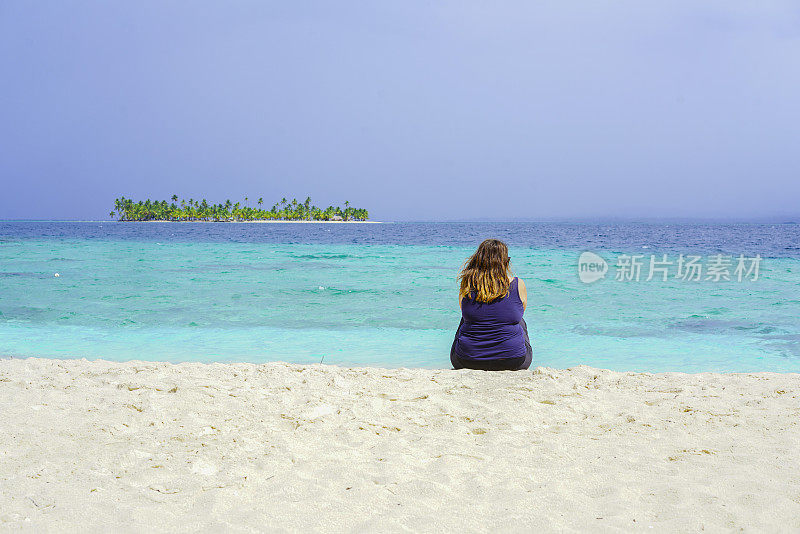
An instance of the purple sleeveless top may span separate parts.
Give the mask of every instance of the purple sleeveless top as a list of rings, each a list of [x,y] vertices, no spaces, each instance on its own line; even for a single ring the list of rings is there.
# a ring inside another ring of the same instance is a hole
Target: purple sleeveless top
[[[526,357],[526,346],[523,328],[520,322],[523,317],[524,308],[518,290],[518,278],[516,277],[510,282],[509,295],[487,303],[477,302],[474,298],[474,293],[462,299],[462,316],[464,323],[459,330],[455,345],[455,351],[459,358],[485,361]]]

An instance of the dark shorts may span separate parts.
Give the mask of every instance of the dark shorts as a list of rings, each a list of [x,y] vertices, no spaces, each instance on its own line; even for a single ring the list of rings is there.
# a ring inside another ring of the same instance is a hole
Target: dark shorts
[[[526,323],[524,318],[520,321],[523,327],[526,350],[526,354],[524,358],[513,358],[501,360],[492,360],[486,361],[466,359],[460,358],[456,353],[455,348],[460,329],[464,322],[462,318],[458,328],[451,348],[450,359],[454,369],[460,369],[464,368],[490,371],[511,370],[524,370],[529,368],[532,362],[532,347],[530,342]]]

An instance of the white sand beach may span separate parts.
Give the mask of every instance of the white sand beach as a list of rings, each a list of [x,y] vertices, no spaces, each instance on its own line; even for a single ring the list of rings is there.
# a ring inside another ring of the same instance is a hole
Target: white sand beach
[[[0,359],[0,529],[45,532],[172,531],[281,532],[448,532],[615,531],[676,532],[712,531],[786,532],[800,530],[800,374],[648,374],[611,372],[586,367],[513,372],[354,368],[319,365],[180,364],[36,359]]]

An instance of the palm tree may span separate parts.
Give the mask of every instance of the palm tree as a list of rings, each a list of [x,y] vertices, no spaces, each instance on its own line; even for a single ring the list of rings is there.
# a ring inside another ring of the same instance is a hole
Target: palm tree
[[[302,204],[293,198],[290,204],[285,198],[268,210],[262,209],[263,197],[258,198],[258,208],[252,208],[246,205],[242,207],[238,202],[234,204],[229,200],[222,204],[209,204],[207,200],[197,201],[193,199],[179,201],[178,195],[171,195],[172,205],[165,200],[153,200],[135,201],[122,197],[115,199],[114,210],[109,213],[112,219],[117,216],[119,221],[137,221],[160,220],[182,221],[191,220],[212,220],[216,221],[281,219],[288,220],[330,220],[337,217],[346,220],[367,220],[370,214],[365,209],[351,207],[350,202],[346,200],[344,211],[341,207],[328,206],[324,210],[312,204],[309,196]],[[245,202],[249,202],[249,197],[245,197]]]

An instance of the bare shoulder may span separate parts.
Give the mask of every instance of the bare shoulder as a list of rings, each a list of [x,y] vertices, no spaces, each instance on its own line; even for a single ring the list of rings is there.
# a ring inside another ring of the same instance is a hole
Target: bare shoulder
[[[521,300],[523,300],[523,303],[526,303],[527,299],[527,291],[526,286],[524,282],[521,278],[518,278],[518,290]]]

